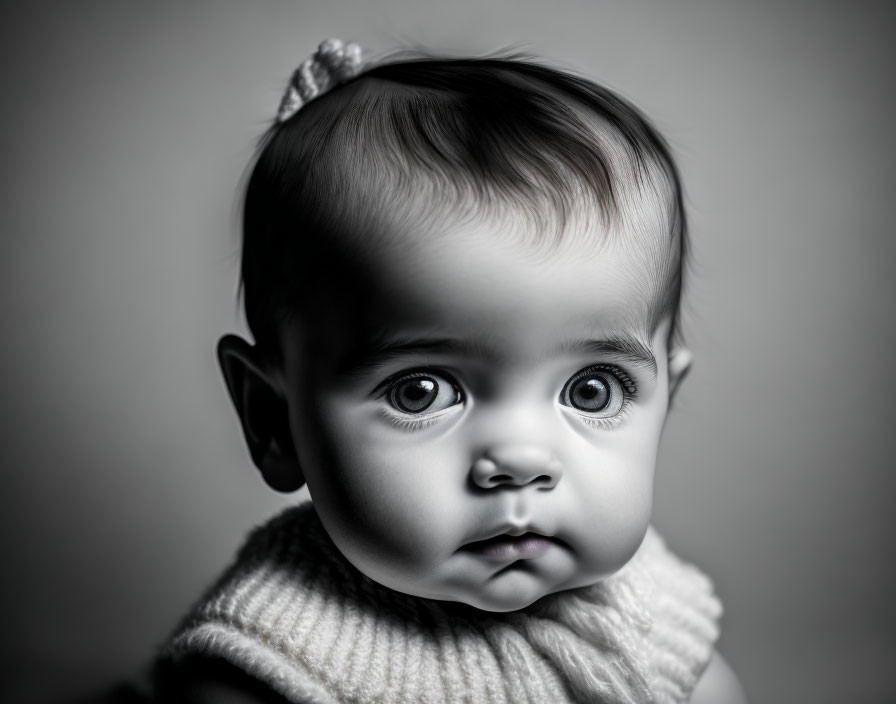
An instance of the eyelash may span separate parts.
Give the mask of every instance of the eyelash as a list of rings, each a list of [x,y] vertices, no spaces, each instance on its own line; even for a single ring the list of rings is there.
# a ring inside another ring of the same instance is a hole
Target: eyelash
[[[564,385],[561,395],[577,380],[597,371],[606,371],[615,377],[622,387],[623,391],[623,396],[621,408],[615,415],[603,418],[594,417],[564,404],[583,424],[591,428],[602,429],[611,429],[620,425],[627,417],[630,412],[632,403],[637,397],[637,388],[635,383],[625,371],[615,365],[597,364],[585,368],[574,374]]]
[[[411,432],[424,429],[433,425],[440,420],[443,416],[454,412],[457,406],[439,412],[431,415],[418,418],[404,415],[398,415],[399,412],[392,409],[388,406],[384,406],[382,411],[384,416],[391,424],[400,429]]]
[[[575,411],[577,418],[585,425],[591,428],[601,429],[606,430],[614,428],[621,424],[628,415],[630,408],[630,400],[624,399],[622,409],[614,416],[606,418],[592,418]]]
[[[379,384],[373,391],[377,398],[387,401],[382,406],[381,411],[386,420],[399,429],[411,432],[425,429],[435,424],[445,416],[457,411],[461,407],[466,396],[461,386],[454,381],[454,377],[446,372],[425,368],[399,372],[391,376]],[[427,376],[437,376],[450,382],[459,393],[461,402],[445,409],[423,416],[412,416],[392,407],[388,402],[387,398],[391,390],[396,383],[403,380]]]

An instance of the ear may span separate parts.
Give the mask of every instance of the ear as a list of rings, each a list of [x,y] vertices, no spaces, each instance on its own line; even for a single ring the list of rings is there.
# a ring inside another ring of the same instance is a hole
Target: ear
[[[681,347],[677,347],[672,350],[669,356],[668,363],[669,391],[670,403],[680,384],[687,375],[690,370],[692,361],[692,353],[687,348]]]
[[[252,460],[261,472],[266,483],[277,491],[290,492],[299,489],[304,483],[304,477],[298,461],[290,430],[288,404],[268,367],[259,355],[257,348],[235,335],[226,335],[218,342],[217,353],[219,362],[224,379],[241,424]]]

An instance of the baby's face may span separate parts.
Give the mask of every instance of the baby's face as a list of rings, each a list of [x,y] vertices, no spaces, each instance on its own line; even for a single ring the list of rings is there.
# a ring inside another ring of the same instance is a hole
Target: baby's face
[[[381,245],[359,265],[349,265],[319,297],[315,323],[284,329],[285,383],[294,441],[316,510],[337,547],[363,574],[392,589],[422,597],[463,602],[493,612],[519,609],[550,593],[595,583],[622,567],[638,549],[650,519],[655,460],[668,405],[667,322],[648,339],[648,288],[638,277],[644,256],[615,246],[592,252],[574,247],[536,256],[486,223],[418,237],[399,235]]]

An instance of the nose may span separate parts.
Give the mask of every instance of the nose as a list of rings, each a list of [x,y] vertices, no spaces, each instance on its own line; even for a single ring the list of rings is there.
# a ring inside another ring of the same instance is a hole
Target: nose
[[[560,461],[546,448],[533,445],[514,444],[491,447],[482,456],[475,460],[471,469],[471,478],[474,484],[481,488],[488,489],[502,486],[507,487],[519,487],[531,485],[544,490],[553,489],[562,477],[563,471]]]

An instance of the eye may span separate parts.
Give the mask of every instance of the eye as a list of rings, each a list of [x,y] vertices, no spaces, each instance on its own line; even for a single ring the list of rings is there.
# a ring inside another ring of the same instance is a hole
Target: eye
[[[458,386],[445,376],[427,371],[422,371],[405,375],[396,380],[389,386],[386,396],[389,403],[393,408],[406,414],[413,415],[432,414],[452,407],[462,402],[463,397]]]
[[[608,418],[618,415],[623,409],[629,396],[633,395],[635,388],[629,377],[622,370],[612,367],[590,367],[579,372],[569,379],[560,394],[560,403],[581,413],[600,418]]]

